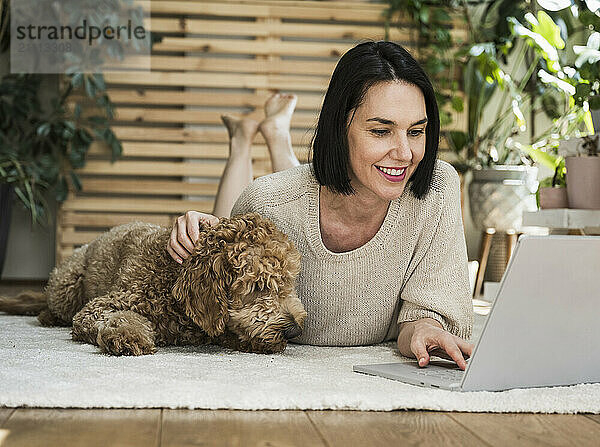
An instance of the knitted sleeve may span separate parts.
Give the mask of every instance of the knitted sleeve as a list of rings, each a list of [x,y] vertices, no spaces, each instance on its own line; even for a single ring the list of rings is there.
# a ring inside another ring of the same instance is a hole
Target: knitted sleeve
[[[402,301],[399,313],[398,324],[423,318],[432,318],[440,322],[444,329],[462,338],[469,339],[472,333],[473,313],[468,272],[468,260],[460,204],[460,181],[457,173],[451,165],[445,164],[441,181],[442,185],[442,208],[439,221],[432,226],[426,226],[424,231],[431,227],[433,232],[430,244],[423,244],[413,259],[418,260],[412,271],[407,272],[408,276],[400,295]]]

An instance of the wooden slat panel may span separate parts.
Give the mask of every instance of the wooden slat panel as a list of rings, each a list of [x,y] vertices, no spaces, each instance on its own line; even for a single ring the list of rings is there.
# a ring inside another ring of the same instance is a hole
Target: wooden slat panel
[[[181,157],[193,159],[197,158],[206,159],[227,159],[229,156],[229,149],[227,144],[220,144],[214,143],[198,144],[159,143],[139,142],[123,142],[123,155],[130,157],[166,158]],[[270,158],[267,145],[253,145],[251,150],[253,159],[257,160],[265,160]],[[102,143],[93,142],[88,152],[91,155],[110,155],[110,149]],[[306,160],[307,150],[295,149],[296,156],[300,160]]]
[[[216,195],[218,186],[218,183],[197,183],[177,181],[143,180],[131,180],[127,179],[123,180],[111,179],[84,178],[82,184],[82,191],[86,193],[125,194],[154,195]]]
[[[153,50],[164,52],[180,52],[184,51],[210,53],[265,55],[275,55],[322,57],[339,57],[354,45],[352,44],[339,44],[327,42],[306,42],[284,41],[267,42],[255,40],[239,39],[213,39],[191,38],[165,37],[161,42],[154,45]]]
[[[134,157],[147,157],[151,158],[170,157],[200,158],[205,159],[227,159],[229,151],[227,143],[201,143],[191,144],[169,143],[139,142],[122,142],[123,156]],[[110,154],[109,149],[105,144],[98,142],[93,142],[87,153],[95,155],[104,154]],[[265,145],[260,145],[252,147],[253,156],[262,157],[268,156],[267,149]]]
[[[160,123],[177,123],[200,124],[223,124],[220,115],[226,111],[220,112],[201,110],[182,110],[151,108],[117,107],[115,110],[115,120]],[[293,114],[291,127],[302,127],[306,128],[316,126],[318,119],[316,112],[306,112],[298,111]],[[262,114],[262,112],[257,112],[257,115]],[[259,121],[261,116],[256,116]]]
[[[282,2],[287,5],[292,6],[309,6],[312,8],[326,7],[331,9],[332,5],[342,7],[354,7],[359,10],[364,9],[368,9],[374,4],[360,0],[221,0],[220,3],[233,3],[245,6],[246,4],[269,5],[281,5]],[[165,0],[169,2],[173,0]]]
[[[204,212],[212,212],[212,201],[206,200],[199,201],[154,199],[138,198],[133,199],[121,198],[103,198],[87,197],[85,198],[79,198],[67,199],[63,204],[63,211],[98,211],[134,213],[153,213],[157,214],[176,213],[180,214],[192,209]]]
[[[191,144],[169,143],[137,142],[122,142],[123,156],[132,157],[147,157],[151,158],[172,157],[198,158],[207,159],[226,159],[229,153],[228,144],[224,143],[201,143]],[[105,155],[110,153],[110,149],[105,144],[98,142],[94,142],[87,153],[95,155],[101,154]],[[268,157],[267,147],[264,145],[253,145],[252,152],[254,158],[264,158]]]
[[[327,39],[351,39],[355,40],[371,38],[381,40],[384,36],[384,30],[382,26],[363,26],[355,24],[350,25],[342,24],[329,24],[325,27],[321,24],[278,22],[266,25],[258,22],[235,21],[229,20],[204,20],[200,19],[152,18],[151,23],[152,32],[186,33],[212,35],[268,37],[266,36],[287,37],[297,37]],[[405,37],[410,26],[407,22],[407,29],[390,28],[390,41]]]
[[[91,241],[99,236],[104,232],[100,231],[81,231],[67,230],[62,233],[60,242],[64,245],[82,245],[87,243]]]
[[[219,130],[207,129],[193,129],[150,127],[139,127],[114,125],[112,128],[118,138],[123,140],[148,141],[198,142],[228,142],[227,131],[223,128]],[[312,131],[296,130],[291,130],[292,144],[297,145],[301,145],[308,144],[312,136]],[[264,143],[264,139],[261,134],[256,134],[255,143]]]
[[[316,91],[320,92],[326,90],[328,83],[328,79],[311,76],[290,76],[274,74],[219,74],[195,72],[124,72],[106,72],[104,76],[107,83],[141,86],[167,86],[190,87],[217,88],[280,89],[288,91]]]
[[[216,58],[209,55],[196,57],[190,56],[152,55],[151,64],[152,71],[197,71],[251,73],[269,73],[330,76],[335,66],[335,61],[318,61],[308,60],[304,61],[288,60],[267,61],[256,59],[240,58],[232,56],[228,58]],[[130,67],[139,67],[143,59],[132,55],[122,64],[122,68]]]
[[[159,14],[211,15],[227,17],[267,17],[324,20],[352,21],[363,22],[377,22],[381,20],[381,12],[385,9],[383,5],[374,4],[369,8],[345,8],[329,4],[322,5],[317,2],[309,2],[295,6],[288,4],[282,5],[281,3],[263,4],[247,3],[242,8],[237,4],[215,3],[200,1],[196,2],[174,1],[151,1],[151,8],[152,14]]]
[[[65,211],[63,214],[63,221],[65,225],[74,226],[101,227],[110,227],[130,222],[140,221],[167,226],[171,225],[173,220],[173,216],[152,214],[135,214],[125,213],[119,214],[103,213],[83,213],[79,212]]]
[[[155,105],[221,106],[257,108],[262,108],[267,99],[267,95],[262,95],[235,93],[198,92],[190,91],[148,90],[140,89],[133,90],[128,89],[111,88],[107,92],[113,103],[125,103]],[[305,109],[312,110],[319,110],[322,103],[322,93],[312,94],[305,93],[299,97],[296,109],[301,110]]]
[[[289,37],[305,37],[327,39],[348,39],[383,38],[384,33],[381,26],[363,25],[358,17],[359,23],[350,25],[342,24],[329,24],[325,26],[318,24],[282,22],[265,26],[255,22],[227,20],[209,20],[184,18],[180,19],[164,18],[151,18],[151,30],[157,32],[207,34],[216,35],[264,37],[268,36]],[[389,40],[397,40],[404,37],[414,25],[410,18],[402,16],[396,17],[389,31]],[[465,38],[467,30],[463,22],[459,17],[455,17],[452,26],[451,32],[454,38]],[[366,5],[359,3],[350,3],[347,8],[359,11]],[[311,1],[312,5],[299,3],[298,7],[313,7],[323,6]],[[365,10],[372,12],[373,7],[381,7],[371,3]],[[383,8],[374,21],[382,23],[384,19],[380,16]],[[336,3],[337,8],[344,8],[342,4]]]
[[[353,8],[357,10],[370,9],[373,5],[369,0],[366,2],[363,0],[221,0],[218,2],[222,4],[227,3],[240,5],[242,8],[249,4],[258,5],[265,5],[270,6],[274,5],[279,6],[283,3],[283,4],[291,6],[298,6],[316,8],[330,8],[334,6],[342,8]],[[177,1],[175,0],[163,0],[166,1]],[[213,2],[216,0],[206,0]],[[381,5],[374,5],[376,6],[383,6]]]
[[[77,172],[84,174],[125,175],[154,176],[191,176],[220,177],[225,166],[225,162],[205,163],[191,163],[169,162],[155,161],[142,163],[135,161],[125,161],[119,160],[113,163],[109,161],[101,161],[93,160],[87,162],[85,166]]]
[[[114,175],[159,176],[186,176],[209,177],[220,178],[225,167],[225,162],[217,161],[213,163],[200,163],[149,161],[141,163],[137,161],[115,161],[117,162],[93,160],[87,162],[85,166],[76,172],[83,174]],[[255,172],[256,177],[269,174],[259,168]],[[254,166],[259,167],[258,162]]]
[[[56,255],[57,263],[59,263],[63,260],[72,255],[76,247],[71,245],[65,247],[68,247],[66,248],[58,248],[57,251]]]

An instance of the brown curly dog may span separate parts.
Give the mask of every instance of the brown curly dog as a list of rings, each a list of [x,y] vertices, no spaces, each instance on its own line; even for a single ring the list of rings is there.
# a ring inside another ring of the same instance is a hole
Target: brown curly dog
[[[295,292],[295,280],[300,268],[300,254],[285,234],[278,230],[272,222],[255,212],[223,219],[215,226],[203,225],[193,253],[180,265],[172,259],[165,249],[172,228],[138,222],[117,226],[88,244],[76,249],[72,255],[52,271],[40,304],[34,294],[24,293],[15,298],[0,298],[0,311],[16,314],[39,314],[38,320],[45,326],[72,326],[72,338],[99,346],[106,353],[117,355],[139,355],[154,353],[157,346],[215,344],[246,352],[272,353],[284,351],[288,340],[301,334],[306,313]]]

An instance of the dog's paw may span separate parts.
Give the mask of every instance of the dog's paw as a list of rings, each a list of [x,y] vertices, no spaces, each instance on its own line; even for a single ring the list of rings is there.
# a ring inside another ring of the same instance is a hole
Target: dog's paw
[[[42,326],[48,327],[61,326],[69,326],[70,324],[58,318],[51,313],[49,309],[44,309],[38,316],[38,320]]]
[[[108,320],[106,325],[98,330],[97,343],[103,352],[113,355],[126,355],[135,356],[149,354],[156,352],[154,333],[148,324],[139,324],[139,321],[132,321],[125,315],[120,315],[128,312],[118,312]]]

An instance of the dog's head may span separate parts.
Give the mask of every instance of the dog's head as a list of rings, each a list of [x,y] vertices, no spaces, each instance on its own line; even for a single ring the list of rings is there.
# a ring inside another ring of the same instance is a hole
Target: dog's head
[[[300,254],[285,234],[278,230],[272,222],[256,213],[248,213],[228,218],[222,218],[216,226],[203,225],[194,252],[183,264],[181,273],[173,288],[174,297],[185,304],[186,314],[211,337],[219,336],[227,329],[237,335],[241,342],[247,342],[265,352],[281,352],[285,347],[288,340],[301,334],[306,313],[295,292],[295,279],[300,269]]]

